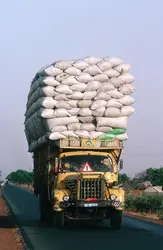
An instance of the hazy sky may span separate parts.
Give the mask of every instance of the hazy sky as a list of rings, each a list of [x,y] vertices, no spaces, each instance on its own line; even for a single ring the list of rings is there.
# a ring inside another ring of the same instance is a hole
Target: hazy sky
[[[0,136],[1,140],[0,147],[0,168],[5,176],[9,172],[20,168],[29,170],[32,166],[31,156],[27,151],[27,144],[24,132],[24,115],[26,102],[31,80],[38,69],[45,65],[61,59],[67,59],[82,58],[90,55],[97,56],[116,56],[121,58],[127,63],[132,64],[132,72],[136,78],[135,85],[137,89],[134,95],[136,102],[134,106],[136,110],[135,114],[130,118],[128,130],[129,139],[125,146],[124,155],[124,171],[131,173],[135,173],[149,167],[160,167],[163,162],[163,152],[162,148],[163,138],[162,130],[163,126],[162,110],[163,108],[163,31],[163,13],[162,15],[163,4],[161,0],[150,1],[150,0],[135,1],[127,0],[119,1],[103,0],[66,0],[62,1],[46,0],[30,0],[26,1],[16,0],[12,1],[1,2],[1,11],[0,20],[1,26],[0,33],[0,70],[1,74],[0,121]]]

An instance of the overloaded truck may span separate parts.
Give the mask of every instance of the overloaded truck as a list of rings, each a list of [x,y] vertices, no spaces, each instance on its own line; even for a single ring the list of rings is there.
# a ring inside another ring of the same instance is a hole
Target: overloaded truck
[[[128,139],[127,130],[129,116],[134,112],[133,104],[134,100],[131,95],[135,90],[131,83],[135,80],[129,72],[131,65],[123,63],[121,59],[113,57],[87,57],[87,58],[76,60],[63,60],[57,61],[39,70],[32,81],[26,106],[25,119],[25,132],[28,143],[28,151],[33,154],[34,166],[34,193],[39,196],[41,221],[53,221],[56,227],[60,228],[64,226],[65,218],[72,220],[83,220],[88,219],[101,221],[110,218],[112,228],[117,229],[121,229],[122,217],[122,213],[124,205],[124,191],[118,184],[118,173],[122,168],[124,162],[120,159],[124,141]]]
[[[60,228],[64,226],[65,217],[71,220],[84,220],[86,219],[103,221],[110,218],[112,229],[120,229],[122,221],[122,213],[124,205],[124,192],[122,188],[118,186],[118,175],[119,169],[122,169],[123,162],[120,158],[123,146],[122,142],[118,140],[109,141],[105,140],[75,139],[61,139],[50,144],[34,152],[33,156],[34,162],[34,171],[35,181],[34,190],[35,194],[39,196],[41,219],[42,221],[53,220],[56,227]]]

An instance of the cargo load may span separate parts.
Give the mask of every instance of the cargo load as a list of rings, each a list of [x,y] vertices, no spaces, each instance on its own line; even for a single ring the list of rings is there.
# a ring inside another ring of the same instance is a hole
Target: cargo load
[[[113,57],[107,57],[103,58],[95,57],[88,57],[83,59],[73,60],[58,61],[39,70],[35,76],[31,84],[26,106],[25,119],[25,131],[30,152],[34,152],[38,148],[45,144],[50,140],[57,140],[67,138],[86,139],[119,140],[124,141],[128,139],[127,128],[129,116],[135,112],[132,106],[136,100],[131,96],[136,89],[132,84],[135,78],[129,72],[131,68],[130,64],[125,64],[121,59]]]

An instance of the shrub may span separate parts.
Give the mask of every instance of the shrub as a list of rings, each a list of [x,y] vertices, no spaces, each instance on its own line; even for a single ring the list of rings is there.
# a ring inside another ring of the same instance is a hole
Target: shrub
[[[126,205],[125,206],[127,210],[135,211],[140,212],[155,212],[162,211],[163,209],[163,196],[157,195],[148,195],[146,194],[138,196],[134,196],[130,194],[129,194],[127,195],[126,196],[126,202],[125,200]]]

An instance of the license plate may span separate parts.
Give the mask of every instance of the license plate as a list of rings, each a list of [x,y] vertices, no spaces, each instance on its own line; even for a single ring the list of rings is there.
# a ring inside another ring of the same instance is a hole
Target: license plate
[[[87,204],[84,204],[84,207],[97,207],[98,205],[98,203],[91,203]]]

